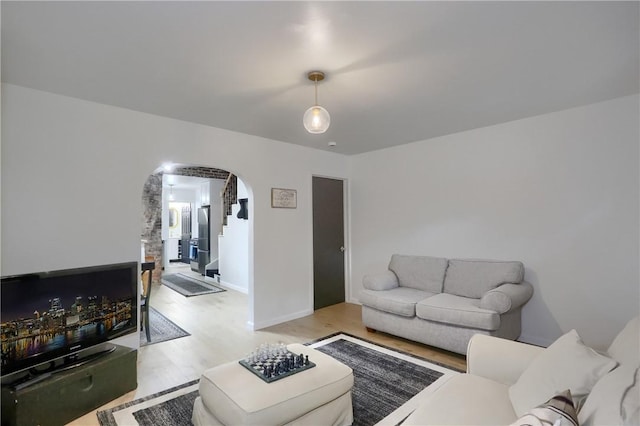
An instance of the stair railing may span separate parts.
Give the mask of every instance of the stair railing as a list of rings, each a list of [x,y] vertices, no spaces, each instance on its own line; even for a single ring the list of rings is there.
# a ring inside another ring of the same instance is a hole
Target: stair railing
[[[223,198],[222,199],[223,206],[222,211],[222,216],[220,234],[222,234],[224,227],[227,223],[227,216],[232,213],[232,204],[236,203],[237,195],[237,185],[231,185],[232,180],[235,176],[231,173],[229,173],[219,197]],[[233,194],[230,192],[233,190]]]

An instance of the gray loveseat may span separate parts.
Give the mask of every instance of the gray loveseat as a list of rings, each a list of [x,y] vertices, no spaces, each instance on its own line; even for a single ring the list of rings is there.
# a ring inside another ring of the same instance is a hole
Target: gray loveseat
[[[449,259],[433,257],[393,254],[387,272],[375,275],[368,275],[363,278],[363,290],[360,296],[363,323],[369,330],[377,330],[465,355],[468,342],[474,334],[479,333],[514,340],[521,334],[521,308],[531,298],[533,291],[532,285],[524,281],[524,267],[522,262],[466,259]]]

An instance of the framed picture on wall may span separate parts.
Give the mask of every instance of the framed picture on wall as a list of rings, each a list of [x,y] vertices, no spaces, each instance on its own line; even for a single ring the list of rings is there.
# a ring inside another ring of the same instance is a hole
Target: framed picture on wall
[[[294,209],[297,208],[297,191],[293,189],[271,188],[271,208],[290,208]]]

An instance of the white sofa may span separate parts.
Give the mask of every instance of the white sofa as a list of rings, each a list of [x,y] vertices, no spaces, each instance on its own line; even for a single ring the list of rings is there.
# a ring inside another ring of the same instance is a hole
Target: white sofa
[[[575,424],[556,409],[534,408],[569,388],[580,426],[611,425],[640,425],[639,407],[640,365],[639,321],[637,317],[628,323],[611,344],[606,353],[601,354],[583,344],[575,330],[564,335],[547,348],[543,348],[480,334],[474,336],[469,343],[467,357],[467,373],[455,376],[431,393],[405,421],[402,426],[419,425],[500,425],[519,424],[538,425],[542,416],[550,416],[548,425],[560,424],[565,425]],[[564,421],[555,423],[558,417]]]
[[[523,306],[533,295],[533,287],[524,280],[524,267],[521,262],[515,261],[464,259],[448,259],[435,257],[393,254],[386,272],[364,276],[360,298],[363,324],[370,330],[377,330],[462,354],[466,352],[468,341],[474,334],[479,333],[515,340],[521,334],[521,311]]]

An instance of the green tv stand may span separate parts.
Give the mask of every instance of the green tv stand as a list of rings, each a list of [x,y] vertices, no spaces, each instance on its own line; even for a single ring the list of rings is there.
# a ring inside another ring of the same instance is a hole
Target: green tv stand
[[[29,385],[3,385],[1,390],[2,398],[1,409],[2,426],[24,425],[57,426],[63,425],[136,388],[137,384],[137,350],[110,344],[116,348],[112,352],[104,354],[78,366],[65,370],[54,371],[51,375],[41,380],[35,380]]]

